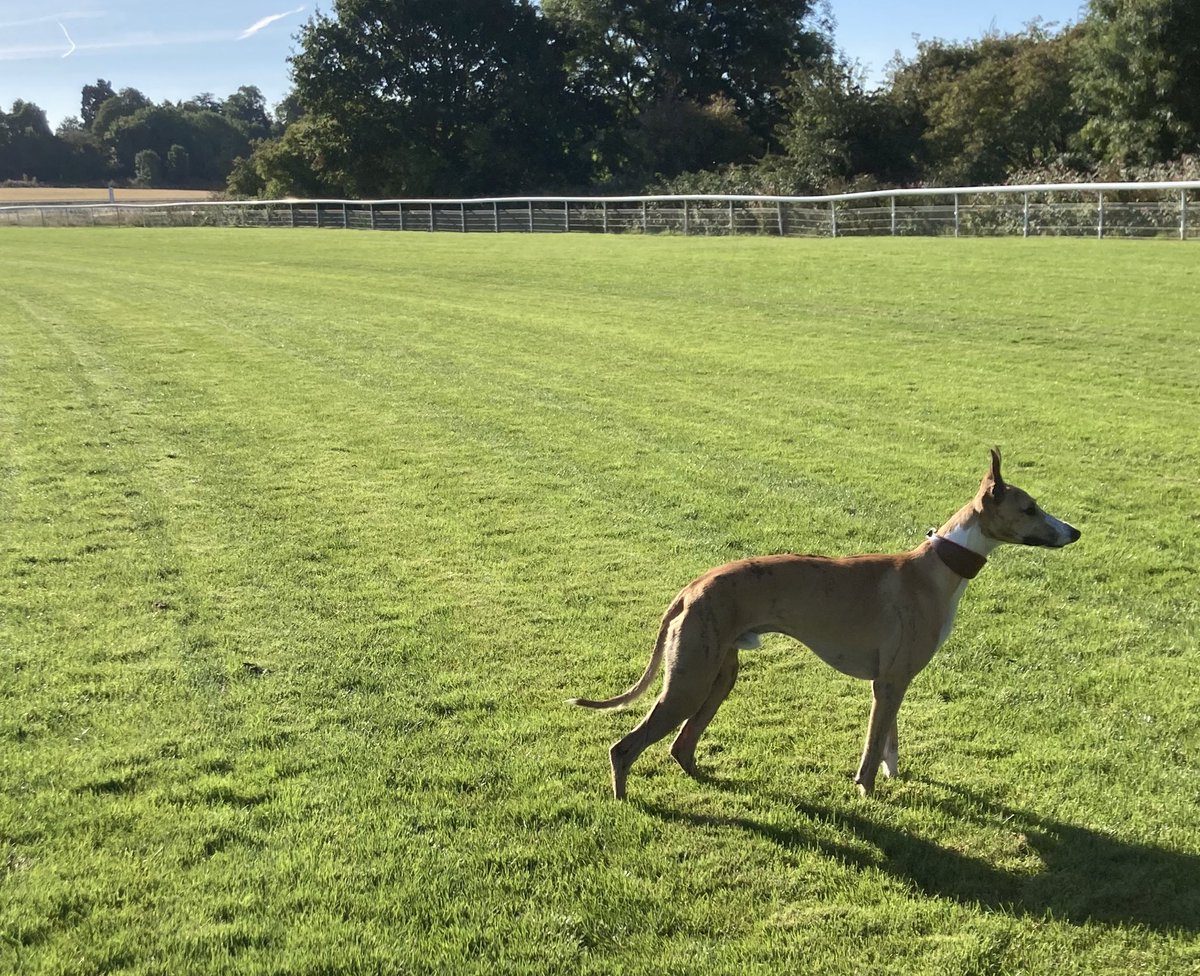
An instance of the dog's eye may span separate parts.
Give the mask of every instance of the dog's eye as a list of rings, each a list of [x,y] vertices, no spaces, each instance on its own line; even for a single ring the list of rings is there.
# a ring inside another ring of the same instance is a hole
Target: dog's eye
[[[1037,514],[1037,507],[1033,504],[1029,504],[1022,509],[1023,514],[1031,516]]]

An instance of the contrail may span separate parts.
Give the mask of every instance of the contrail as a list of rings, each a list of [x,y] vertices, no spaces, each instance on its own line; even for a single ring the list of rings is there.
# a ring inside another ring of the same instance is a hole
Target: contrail
[[[61,29],[70,45],[69,50],[61,56],[64,59],[72,55],[76,49],[76,44],[70,36],[66,28],[61,21],[57,21],[58,25]]]
[[[102,12],[71,11],[60,13],[0,22],[0,29],[6,29],[50,22],[59,22],[63,20],[74,20],[90,18],[97,18],[107,16]]]
[[[261,19],[253,24],[239,35],[238,40],[243,40],[252,36],[271,24],[277,21],[304,11],[305,7],[301,7],[281,13],[268,16]]]

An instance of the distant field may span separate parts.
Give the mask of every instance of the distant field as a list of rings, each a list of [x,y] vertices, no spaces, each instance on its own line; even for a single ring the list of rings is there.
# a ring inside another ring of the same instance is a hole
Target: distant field
[[[273,973],[1136,974],[1200,972],[1200,768],[1197,567],[1200,562],[1200,251],[1178,242],[726,239],[224,230],[0,230],[0,973]],[[608,797],[607,747],[644,713],[584,713],[562,700],[618,692],[642,672],[662,610],[680,586],[708,566],[752,553],[887,551],[911,547],[974,492],[993,443],[1004,448],[1008,476],[1084,532],[1065,552],[1000,550],[964,597],[955,634],[914,685],[900,717],[902,775],[864,803],[852,786],[870,694],[781,637],[743,655],[740,683],[699,747],[703,781],[686,779],[659,745],[634,766],[626,805]]]
[[[100,203],[108,201],[108,190],[103,188],[15,187],[0,187],[0,205],[74,203]],[[210,190],[181,190],[114,188],[115,200],[124,203],[209,200],[214,194]]]

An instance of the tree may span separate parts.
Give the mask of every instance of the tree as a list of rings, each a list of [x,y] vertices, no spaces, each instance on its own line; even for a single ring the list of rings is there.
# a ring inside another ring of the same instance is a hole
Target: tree
[[[220,185],[226,180],[236,158],[250,151],[250,142],[245,133],[229,119],[210,111],[191,111],[169,103],[141,108],[132,115],[116,120],[109,134],[109,144],[122,170],[127,173],[136,169],[136,157],[142,150],[153,149],[160,161],[171,158],[172,147],[179,147],[186,155],[190,182],[199,185]]]
[[[94,85],[84,85],[81,94],[81,119],[85,128],[92,129],[98,108],[106,101],[117,94],[108,80],[98,79]]]
[[[11,111],[6,117],[6,124],[9,130],[14,136],[19,135],[39,139],[47,139],[53,136],[45,111],[34,103],[18,99],[12,103]]]
[[[1082,143],[1100,162],[1152,165],[1200,151],[1200,5],[1193,0],[1091,0],[1080,46],[1080,65],[1074,88],[1088,118],[1081,132]]]
[[[50,181],[58,180],[64,149],[51,130],[45,112],[35,104],[18,99],[12,103],[11,113],[0,112],[0,179],[12,179],[37,178]]]
[[[135,177],[134,183],[142,187],[152,187],[161,185],[163,168],[162,160],[158,153],[151,149],[145,149],[137,152],[134,163]]]
[[[791,192],[816,192],[841,189],[864,182],[905,183],[917,177],[912,157],[916,135],[884,91],[866,91],[859,68],[840,57],[831,57],[809,70],[797,72],[782,96],[789,110],[787,119],[778,136],[786,160],[775,168],[787,168],[792,174]]]
[[[622,0],[543,0],[543,10],[568,39],[573,73],[608,103],[620,123],[627,122],[648,106],[660,103],[689,101],[700,107],[726,100],[755,136],[768,141],[783,114],[776,95],[793,71],[826,55],[830,48],[827,25],[810,26],[817,0]]]
[[[175,185],[220,186],[227,180],[236,160],[249,154],[252,139],[267,135],[270,122],[260,90],[246,85],[221,102],[207,94],[187,103],[154,105],[142,92],[128,87],[113,95],[110,83],[99,78],[95,85],[84,85],[81,98],[82,118],[64,118],[56,132],[51,132],[44,112],[34,104],[17,100],[9,112],[0,111],[0,179],[36,178],[43,181],[87,185],[128,178],[158,184],[168,180]],[[153,152],[138,165],[138,155],[147,149]]]
[[[728,99],[718,98],[703,106],[686,99],[663,98],[643,109],[638,115],[627,144],[628,164],[634,174],[649,174],[669,178],[683,172],[709,169],[741,160],[761,146]]]
[[[107,139],[114,126],[119,120],[133,115],[140,110],[151,106],[151,100],[136,89],[127,87],[104,101],[96,108],[91,127],[93,132],[102,139]]]
[[[91,185],[105,182],[109,176],[110,158],[101,142],[79,118],[69,118],[63,120],[55,131],[55,135],[62,148],[62,163],[59,178],[66,185]]]
[[[226,187],[231,194],[242,197],[260,196],[275,199],[294,195],[307,198],[336,196],[343,192],[346,176],[329,153],[329,147],[339,145],[344,137],[336,120],[323,116],[306,116],[288,127],[282,137],[257,144],[251,156],[236,159]]]
[[[273,131],[277,134],[281,134],[289,126],[303,117],[305,113],[304,108],[294,90],[286,94],[283,99],[274,106],[273,113],[274,118]]]
[[[187,186],[191,177],[190,160],[190,155],[184,147],[178,144],[172,144],[167,154],[167,171],[171,182],[177,186]]]
[[[236,124],[252,139],[266,138],[271,132],[271,120],[266,111],[266,102],[261,90],[254,86],[241,86],[221,103],[219,112]]]
[[[181,103],[179,107],[190,112],[202,112],[206,111],[216,113],[221,111],[221,104],[211,92],[203,92]]]
[[[914,147],[914,163],[925,180],[938,183],[973,184],[1002,181],[1011,169],[1037,165],[1067,152],[1082,121],[1073,105],[1072,78],[1078,29],[1068,29],[1054,35],[1036,22],[1018,34],[991,34],[962,44],[936,40],[920,43],[915,60],[894,62],[888,96],[902,128],[921,133]]]
[[[300,31],[298,51],[290,58],[297,96],[310,121],[303,140],[324,180],[355,196],[518,191],[581,179],[587,171],[578,151],[572,106],[554,34],[529,0],[336,0],[332,16],[318,12]]]

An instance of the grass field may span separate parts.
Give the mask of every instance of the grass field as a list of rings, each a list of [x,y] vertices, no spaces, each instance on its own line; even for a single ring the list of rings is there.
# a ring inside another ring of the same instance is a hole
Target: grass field
[[[1174,242],[699,239],[191,230],[15,230],[0,232],[0,972],[53,973],[1180,973],[1200,968],[1200,803],[1197,611],[1200,502],[1200,251]],[[954,635],[912,687],[900,717],[902,775],[862,802],[852,786],[870,695],[782,637],[744,654],[741,681],[699,747],[703,781],[686,779],[660,744],[634,766],[626,805],[608,798],[607,748],[644,710],[598,715],[564,705],[565,697],[611,695],[641,674],[661,612],[680,586],[710,565],[757,552],[909,549],[973,493],[993,443],[1004,447],[1008,476],[1084,532],[1065,552],[1001,549],[965,596]]]
[[[108,203],[108,192],[107,188],[83,187],[0,187],[0,205],[83,203]],[[214,196],[210,190],[147,189],[120,187],[114,189],[116,203],[152,203],[180,201],[208,200]]]

